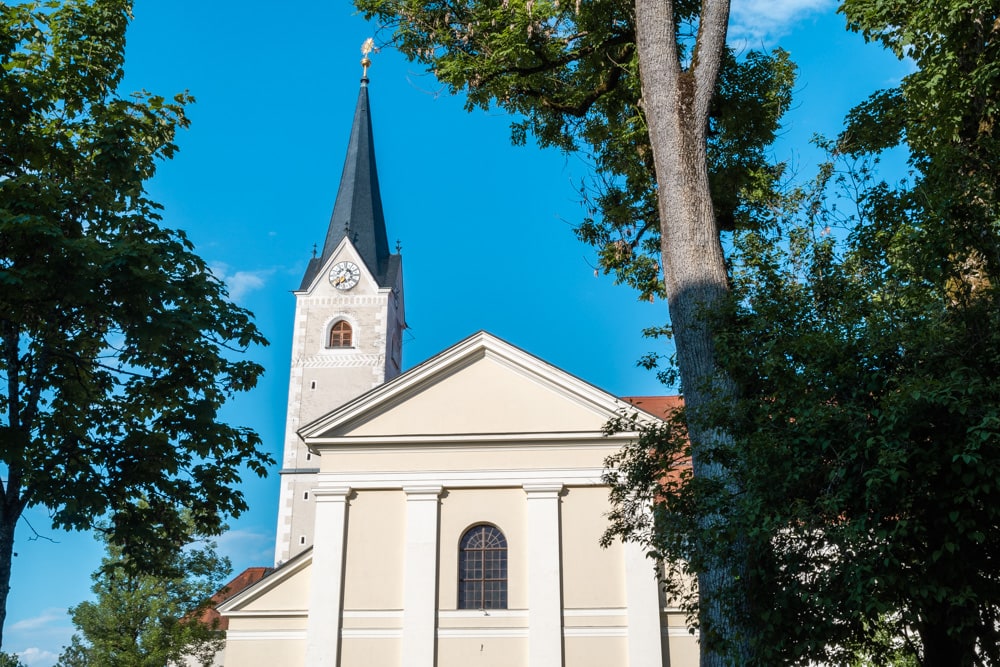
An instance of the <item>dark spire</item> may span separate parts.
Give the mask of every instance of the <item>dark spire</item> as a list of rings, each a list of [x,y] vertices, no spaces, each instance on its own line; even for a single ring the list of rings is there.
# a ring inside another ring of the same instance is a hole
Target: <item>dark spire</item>
[[[362,79],[344,166],[334,207],[321,255],[310,262],[303,280],[302,290],[309,285],[345,236],[353,243],[369,270],[383,287],[390,286],[390,256],[376,167],[375,155],[367,89],[368,81],[367,76]]]

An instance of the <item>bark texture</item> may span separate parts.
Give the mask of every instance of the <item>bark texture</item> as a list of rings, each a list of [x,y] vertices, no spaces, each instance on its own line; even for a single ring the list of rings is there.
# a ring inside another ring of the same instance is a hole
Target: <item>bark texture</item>
[[[706,137],[709,109],[724,51],[729,12],[729,0],[704,0],[696,44],[689,64],[685,68],[679,60],[672,0],[635,0],[636,24],[643,104],[650,135],[658,187],[662,264],[677,358],[689,423],[694,475],[724,477],[726,472],[703,455],[708,448],[733,446],[729,435],[700,427],[698,416],[709,400],[734,396],[733,383],[719,371],[714,351],[713,332],[703,316],[723,301],[730,290],[709,186]],[[720,563],[699,573],[700,619],[703,631],[721,636],[736,649],[736,656],[746,655],[745,633],[740,631],[740,619],[724,612],[714,600],[733,572],[733,563]],[[701,660],[702,667],[722,666],[728,662],[703,641]],[[738,600],[735,609],[746,608]]]
[[[3,647],[3,630],[6,617],[6,604],[10,591],[10,580],[13,551],[15,526],[20,515],[19,509],[12,519],[5,510],[0,518],[0,647]]]

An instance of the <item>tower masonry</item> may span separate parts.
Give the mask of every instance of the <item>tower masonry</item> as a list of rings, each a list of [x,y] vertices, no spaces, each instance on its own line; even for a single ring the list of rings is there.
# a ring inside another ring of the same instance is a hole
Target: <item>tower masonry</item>
[[[288,405],[280,481],[281,485],[275,554],[276,566],[312,546],[315,512],[312,496],[320,463],[297,434],[303,426],[401,373],[401,340],[405,325],[401,256],[389,250],[377,175],[367,88],[368,77],[362,79],[343,171],[322,251],[311,259],[296,295]]]

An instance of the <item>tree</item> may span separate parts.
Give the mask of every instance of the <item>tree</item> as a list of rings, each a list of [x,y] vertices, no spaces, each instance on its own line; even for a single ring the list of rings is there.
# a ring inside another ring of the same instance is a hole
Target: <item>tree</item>
[[[15,655],[4,653],[0,653],[0,667],[26,667],[22,661]]]
[[[987,2],[897,3],[848,0],[843,8],[850,26],[915,60],[918,68],[896,88],[880,92],[854,110],[816,189],[801,196],[797,214],[786,216],[779,230],[749,229],[737,233],[730,261],[734,293],[728,313],[718,321],[716,344],[720,360],[740,390],[738,400],[717,405],[712,420],[740,440],[730,467],[742,482],[740,495],[659,473],[684,454],[683,432],[669,425],[652,429],[621,459],[622,495],[637,487],[659,500],[655,533],[662,553],[686,554],[688,539],[700,529],[699,514],[728,503],[733,520],[747,527],[748,548],[757,555],[746,575],[757,596],[772,603],[753,628],[755,664],[847,664],[862,659],[878,664],[918,663],[924,667],[1000,665],[1000,568],[1000,483],[1000,292],[1000,202],[995,171],[1000,156],[994,134],[998,105],[998,5]],[[913,183],[880,183],[868,158],[901,143],[910,152]],[[847,189],[850,216],[827,201],[829,182]],[[624,503],[615,519],[631,530],[634,513]]]
[[[666,294],[688,416],[697,476],[723,479],[727,474],[710,452],[731,447],[729,434],[702,426],[699,413],[710,397],[731,394],[733,388],[716,363],[712,329],[704,314],[713,311],[729,293],[719,231],[750,222],[753,197],[768,190],[781,171],[767,164],[763,150],[773,139],[780,113],[787,105],[794,70],[783,53],[750,55],[741,63],[725,48],[729,1],[604,0],[570,3],[544,0],[525,3],[473,0],[426,3],[415,0],[356,0],[359,9],[391,27],[392,41],[406,56],[426,64],[453,92],[465,91],[469,108],[497,105],[521,117],[514,124],[514,141],[523,143],[530,132],[544,146],[586,151],[593,159],[597,185],[590,214],[578,230],[581,238],[598,246],[603,266],[650,297]],[[719,664],[721,645],[745,646],[745,634],[738,626],[745,613],[722,617],[718,601],[721,597],[740,596],[741,550],[738,534],[727,559],[710,562],[699,572],[703,665]]]
[[[78,632],[60,657],[60,667],[160,667],[171,664],[195,664],[211,667],[218,652],[224,647],[225,635],[219,628],[201,621],[200,613],[211,605],[211,596],[222,586],[231,570],[228,559],[218,556],[213,543],[209,541],[196,548],[188,548],[177,554],[171,568],[181,574],[168,578],[136,573],[134,569],[125,567],[121,549],[111,544],[99,570],[93,576],[96,601],[82,603],[69,610]]]
[[[183,107],[192,100],[185,92],[169,100],[147,92],[120,95],[126,29],[132,13],[128,0],[68,0],[62,3],[0,4],[0,255],[0,459],[6,470],[0,489],[0,628],[5,617],[15,526],[26,507],[46,506],[56,527],[89,530],[101,516],[108,521],[107,531],[130,567],[166,571],[187,535],[186,512],[199,534],[218,534],[225,514],[239,514],[247,505],[235,484],[244,468],[261,475],[270,461],[254,431],[220,422],[218,409],[232,394],[252,388],[263,369],[236,354],[252,345],[266,344],[250,313],[230,303],[224,285],[212,275],[183,232],[160,226],[159,206],[145,197],[144,182],[153,176],[158,161],[174,155],[176,129],[188,126]]]

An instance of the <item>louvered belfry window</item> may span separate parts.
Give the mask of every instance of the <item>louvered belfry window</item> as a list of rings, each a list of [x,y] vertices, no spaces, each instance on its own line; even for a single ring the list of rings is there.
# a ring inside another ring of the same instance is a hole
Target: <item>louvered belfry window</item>
[[[340,348],[351,347],[353,343],[352,336],[352,328],[348,322],[342,320],[333,324],[330,330],[329,343],[329,347],[334,348]]]
[[[482,524],[470,528],[463,536],[460,543],[458,609],[507,609],[507,542],[502,532],[494,526]]]

